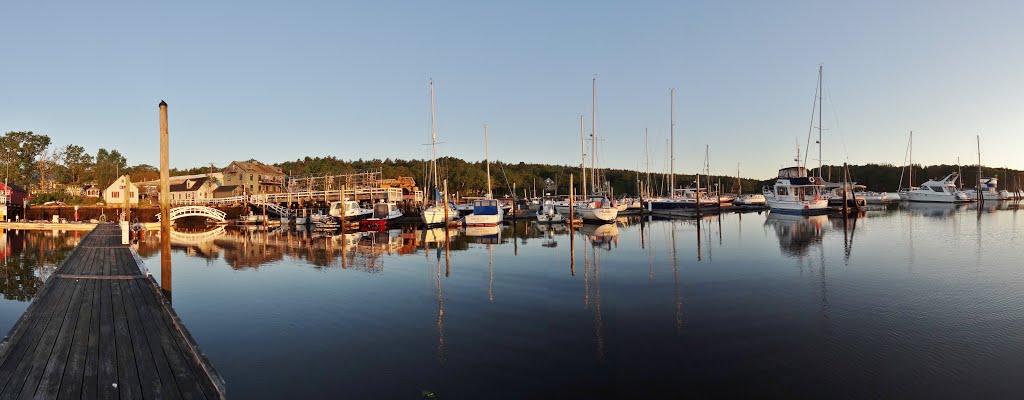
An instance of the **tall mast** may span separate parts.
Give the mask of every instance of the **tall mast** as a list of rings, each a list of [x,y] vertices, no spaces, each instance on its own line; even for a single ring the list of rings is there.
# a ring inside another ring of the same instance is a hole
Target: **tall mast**
[[[488,198],[493,199],[490,170],[489,156],[488,135],[488,128],[486,123],[483,124],[484,129],[485,143],[485,155],[487,178]]]
[[[650,162],[649,157],[648,134],[648,130],[649,129],[645,128],[645,149],[646,171],[646,180],[645,185],[647,189],[645,189],[649,192],[650,188],[649,189],[650,183]],[[648,196],[651,194],[648,192]]]
[[[431,165],[432,183],[435,193],[431,193],[435,196],[435,203],[437,198],[436,189],[438,182],[438,176],[436,160],[437,157],[436,152],[436,139],[435,116],[434,89],[433,81],[431,78],[430,83],[431,116],[431,129],[432,151],[433,153]]]
[[[818,125],[818,130],[819,136],[818,140],[819,154],[819,163],[818,176],[821,176],[822,172],[822,127],[823,123],[822,119],[823,99],[823,86],[822,82],[823,70],[823,66],[819,64],[819,77],[818,84],[819,88],[818,90],[819,94],[818,101],[819,102],[818,107],[819,114]]]
[[[978,201],[983,203],[983,198],[981,190],[982,190],[981,184],[982,176],[982,168],[980,150],[980,135],[977,135],[978,164],[978,176],[977,187],[976,191],[978,194]],[[979,211],[980,213],[980,206]]]
[[[913,187],[913,182],[912,178],[913,174],[912,149],[913,141],[913,132],[911,129],[910,134],[910,138],[909,163],[909,167],[908,182],[909,180],[908,190]]]
[[[581,148],[581,175],[582,195],[586,197],[586,180],[586,164],[585,141],[585,126],[584,117],[582,113],[580,116]]]
[[[669,185],[670,183],[669,198],[674,196],[675,183],[674,156],[674,100],[675,89],[671,87],[670,92],[670,154],[669,158],[670,162],[670,174]]]
[[[740,176],[740,165],[741,164],[737,163],[737,196],[741,195],[742,193],[742,182]]]
[[[596,76],[592,81],[592,99],[591,142],[592,146],[591,159],[591,191],[592,193],[596,192],[597,186],[597,178],[596,171],[597,167],[596,158],[596,139],[597,141],[596,132]]]

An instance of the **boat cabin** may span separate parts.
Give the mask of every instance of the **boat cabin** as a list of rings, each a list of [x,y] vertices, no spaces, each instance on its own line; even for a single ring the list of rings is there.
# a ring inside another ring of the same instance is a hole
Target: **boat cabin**
[[[397,205],[393,203],[376,203],[373,207],[373,213],[372,218],[382,219],[386,219],[393,218],[393,214],[397,211]]]
[[[956,173],[951,173],[941,180],[930,180],[921,185],[920,190],[930,190],[936,193],[954,194],[958,191],[955,183],[958,176]]]
[[[472,202],[474,215],[499,215],[501,211],[500,210],[500,206],[497,199],[479,199]]]

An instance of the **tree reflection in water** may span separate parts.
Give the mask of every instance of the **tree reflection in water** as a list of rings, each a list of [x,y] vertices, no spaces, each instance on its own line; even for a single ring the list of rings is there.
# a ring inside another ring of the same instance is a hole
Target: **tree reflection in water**
[[[28,301],[32,299],[44,282],[53,272],[56,267],[76,245],[83,234],[77,232],[0,230],[0,254],[2,258],[0,266],[0,290],[6,300]]]

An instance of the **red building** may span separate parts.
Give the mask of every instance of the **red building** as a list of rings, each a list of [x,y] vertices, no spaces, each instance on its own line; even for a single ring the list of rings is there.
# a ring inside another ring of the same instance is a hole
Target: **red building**
[[[28,193],[19,186],[12,184],[5,184],[0,181],[0,220],[7,220],[13,217],[23,210],[25,201],[28,197]]]

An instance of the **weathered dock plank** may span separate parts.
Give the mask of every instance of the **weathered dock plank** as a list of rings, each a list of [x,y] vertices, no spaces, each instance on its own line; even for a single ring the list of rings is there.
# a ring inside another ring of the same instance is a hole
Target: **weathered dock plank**
[[[225,397],[223,382],[162,295],[155,281],[143,272],[141,262],[129,247],[120,245],[120,232],[116,226],[100,225],[86,236],[49,279],[0,346],[0,399],[16,398],[105,399],[219,399]]]

